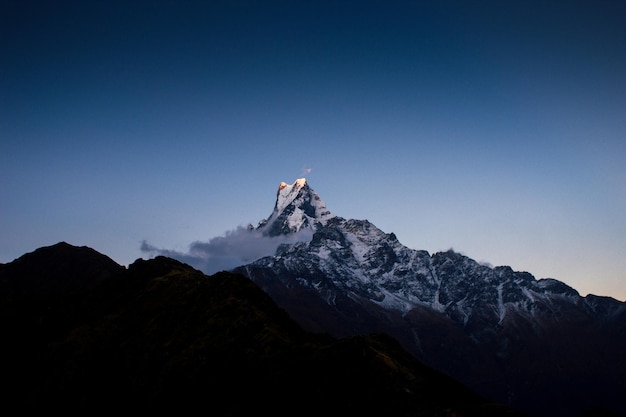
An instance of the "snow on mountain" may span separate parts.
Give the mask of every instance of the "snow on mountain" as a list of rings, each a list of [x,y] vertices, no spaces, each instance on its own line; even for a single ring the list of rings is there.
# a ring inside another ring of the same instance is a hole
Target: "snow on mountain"
[[[272,214],[266,219],[260,222],[257,229],[262,231],[269,236],[275,236],[299,232],[304,229],[308,229],[313,231],[326,224],[327,221],[334,216],[328,211],[324,202],[308,185],[305,178],[299,178],[292,184],[281,182],[278,187],[276,203]]]
[[[320,290],[324,286],[326,291],[340,291],[375,303],[386,309],[396,310],[404,314],[417,307],[427,307],[443,313],[460,324],[467,325],[478,319],[482,325],[496,326],[511,312],[531,317],[537,314],[551,312],[554,300],[576,304],[583,300],[575,290],[556,280],[537,280],[528,272],[516,272],[508,267],[488,267],[453,251],[431,255],[425,251],[411,249],[401,244],[393,233],[387,234],[366,220],[349,220],[336,216],[325,221],[322,227],[315,232],[311,241],[281,246],[274,256],[266,257],[253,262],[250,266],[270,268],[279,276],[293,275],[299,277],[301,284]],[[319,273],[323,274],[327,284],[322,286],[316,279]]]
[[[330,213],[317,193],[301,178],[290,184],[280,182],[275,207],[269,218],[259,223],[258,229],[271,236],[286,235],[308,229],[315,232],[310,241],[280,246],[274,256],[262,258],[249,265],[256,267],[271,268],[277,275],[297,275],[300,283],[320,291],[324,286],[326,291],[341,291],[404,314],[417,307],[427,307],[445,314],[456,322],[466,325],[477,319],[482,325],[497,326],[511,312],[530,317],[539,314],[554,313],[555,300],[576,305],[585,304],[585,300],[574,289],[559,281],[552,279],[537,280],[528,272],[517,272],[506,266],[496,267],[487,266],[451,250],[431,255],[426,251],[411,249],[401,244],[393,233],[385,233],[367,220],[348,220]],[[315,278],[323,273],[327,285],[322,285]],[[586,308],[596,311],[597,300]]]
[[[260,223],[257,229],[270,236],[288,236],[303,230],[311,232],[313,238],[280,245],[272,256],[266,256],[234,270],[251,278],[306,328],[339,336],[372,332],[385,332],[396,338],[409,352],[434,367],[456,377],[487,396],[531,409],[533,403],[552,402],[551,411],[562,413],[586,402],[617,400],[606,395],[617,386],[626,388],[621,370],[626,371],[626,365],[615,366],[626,338],[626,304],[608,297],[580,296],[576,290],[555,279],[536,279],[531,273],[515,271],[507,266],[490,267],[452,250],[432,254],[403,246],[393,233],[385,233],[367,220],[347,219],[330,214],[324,203],[302,178],[292,184],[280,183],[275,207],[270,217]],[[573,386],[571,381],[562,381],[563,369],[568,369],[571,375],[594,380],[592,391],[581,393],[572,388],[557,403],[551,395],[552,386]],[[575,398],[580,404],[567,404],[568,398]]]

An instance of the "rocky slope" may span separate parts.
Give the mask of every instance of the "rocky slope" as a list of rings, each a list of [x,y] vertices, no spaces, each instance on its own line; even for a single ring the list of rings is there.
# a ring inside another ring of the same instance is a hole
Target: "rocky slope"
[[[234,270],[251,278],[307,329],[343,336],[382,331],[396,338],[414,356],[468,384],[484,395],[522,408],[535,415],[573,415],[599,405],[626,412],[620,393],[626,391],[624,349],[626,345],[626,304],[610,298],[593,296],[581,297],[574,289],[555,279],[536,279],[530,273],[513,271],[510,267],[489,267],[453,251],[432,254],[403,246],[393,233],[385,233],[366,220],[349,220],[330,214],[323,202],[304,180],[297,180],[283,196],[284,182],[279,189],[277,203],[268,222],[261,222],[259,228],[271,227],[272,233],[292,233],[306,226],[314,232],[312,240],[281,246],[273,256],[263,258]],[[320,218],[315,218],[313,213],[325,213]]]

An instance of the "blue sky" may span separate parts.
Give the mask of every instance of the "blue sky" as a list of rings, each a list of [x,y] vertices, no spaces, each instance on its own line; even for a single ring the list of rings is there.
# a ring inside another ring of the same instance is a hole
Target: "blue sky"
[[[580,291],[626,299],[626,24],[626,4],[618,1],[552,1],[276,2],[246,1],[32,2],[27,0],[0,5],[0,262],[8,262],[38,247],[63,241],[92,247],[125,265],[147,255],[140,250],[142,242],[184,253],[193,242],[205,242],[270,215],[279,183],[305,176],[333,213],[348,218],[367,219],[411,248],[434,252],[453,248],[477,260],[562,280]]]

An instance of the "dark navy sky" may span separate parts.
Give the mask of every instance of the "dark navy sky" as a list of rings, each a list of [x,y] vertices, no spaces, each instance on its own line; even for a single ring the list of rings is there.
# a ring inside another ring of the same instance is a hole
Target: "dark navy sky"
[[[142,256],[141,241],[183,252],[193,241],[206,241],[248,223],[255,223],[271,214],[278,183],[305,176],[335,215],[369,220],[410,247],[434,252],[452,247],[475,259],[562,280],[578,290],[626,299],[626,16],[626,2],[597,1],[420,1],[408,2],[112,1],[4,2],[0,7],[0,262],[7,262],[37,247],[63,241],[93,247],[125,265]]]

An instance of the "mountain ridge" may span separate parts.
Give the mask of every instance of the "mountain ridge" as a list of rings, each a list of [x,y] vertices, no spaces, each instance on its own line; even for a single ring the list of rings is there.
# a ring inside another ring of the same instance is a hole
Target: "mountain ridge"
[[[336,336],[345,336],[373,331],[386,331],[419,359],[451,375],[491,398],[521,407],[532,413],[547,412],[546,403],[552,402],[552,410],[544,415],[567,415],[598,403],[608,403],[625,412],[620,397],[608,395],[616,386],[626,389],[626,384],[618,374],[626,368],[620,358],[621,347],[626,346],[626,304],[609,297],[581,296],[576,290],[555,279],[537,279],[529,272],[518,272],[507,266],[490,267],[451,250],[432,254],[403,246],[393,233],[385,233],[367,220],[347,219],[335,215],[322,224],[318,223],[310,240],[280,246],[274,254],[234,269],[252,279],[304,326],[311,330],[327,331]],[[579,378],[578,383],[585,386],[585,379],[593,385],[588,392],[563,378],[558,369],[568,369]],[[594,366],[585,365],[588,359]]]
[[[590,295],[583,297],[574,289],[555,279],[537,279],[528,272],[515,271],[509,266],[490,267],[452,250],[432,254],[401,245],[394,233],[385,233],[367,220],[346,219],[330,213],[322,200],[304,179],[291,184],[281,183],[277,191],[277,200],[271,215],[250,231],[284,241],[272,254],[228,271],[248,278],[306,331],[336,338],[349,338],[372,334],[384,334],[394,339],[414,358],[432,368],[461,382],[492,402],[511,406],[535,417],[597,415],[590,411],[600,406],[610,415],[626,415],[622,393],[626,391],[626,359],[622,353],[626,342],[626,304],[613,298]],[[81,313],[96,314],[89,307],[77,315],[74,309],[82,291],[113,284],[110,276],[100,283],[102,276],[77,292],[53,293],[48,288],[24,304],[14,303],[25,293],[13,290],[0,292],[11,296],[0,299],[8,314],[3,314],[5,327],[34,346],[50,342],[49,335],[72,328]],[[139,259],[135,266],[157,265],[171,259],[159,256],[148,262]],[[6,284],[6,274],[15,264],[0,264],[0,285]],[[186,268],[184,264],[166,262],[174,276]],[[9,354],[18,355],[31,351],[23,345],[11,350],[12,343],[8,343]],[[116,273],[118,266],[110,265],[110,259],[104,263],[113,268],[107,274],[124,277],[129,272]],[[29,334],[19,326],[36,329],[43,323],[43,330]],[[111,332],[111,323],[95,332]],[[168,273],[157,278],[167,280]],[[281,239],[292,236],[298,239]]]
[[[55,284],[43,293],[36,288],[4,301],[0,306],[3,342],[0,346],[0,362],[5,380],[11,382],[4,392],[5,405],[27,411],[62,411],[71,415],[93,411],[196,412],[200,409],[213,415],[233,417],[267,412],[277,416],[359,413],[363,415],[492,416],[524,417],[522,413],[479,396],[458,382],[422,364],[402,349],[396,341],[383,334],[336,339],[327,335],[307,333],[248,278],[225,271],[209,276],[179,261],[163,256],[137,261],[112,273],[94,286],[87,286],[75,293],[73,279],[63,280],[68,276],[91,282],[94,271],[118,269],[106,255],[62,243],[40,249],[0,268],[0,289],[6,290],[20,284],[35,264],[41,280]],[[59,293],[73,295],[59,302]]]

